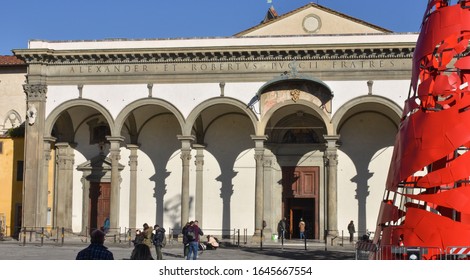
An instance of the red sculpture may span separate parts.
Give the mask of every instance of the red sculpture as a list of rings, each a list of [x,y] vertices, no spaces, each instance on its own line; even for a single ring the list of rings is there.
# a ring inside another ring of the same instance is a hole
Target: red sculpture
[[[384,198],[380,208],[374,240],[379,249],[375,258],[393,259],[401,251],[392,248],[399,243],[400,235],[404,238],[404,245],[427,248],[421,252],[423,259],[439,259],[453,247],[470,247],[470,92],[469,88],[470,72],[470,1],[459,1],[454,5],[449,5],[449,1],[439,0],[429,0],[414,54],[410,92],[405,104],[388,176]]]

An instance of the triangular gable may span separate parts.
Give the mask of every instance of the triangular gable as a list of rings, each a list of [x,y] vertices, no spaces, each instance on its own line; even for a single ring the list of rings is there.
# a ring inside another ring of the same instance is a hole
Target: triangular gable
[[[344,14],[335,11],[317,4],[311,3],[290,12],[267,21],[263,20],[261,24],[258,25],[234,35],[236,37],[263,36],[278,36],[301,35],[309,35],[316,34],[320,35],[343,34],[358,34],[381,33],[391,33],[391,31]],[[272,6],[268,12],[271,12]]]
[[[90,170],[95,170],[110,171],[112,166],[111,159],[107,157],[102,153],[99,154],[99,155],[77,166],[77,170],[81,171]],[[119,163],[118,166],[118,170],[123,170],[125,166]]]

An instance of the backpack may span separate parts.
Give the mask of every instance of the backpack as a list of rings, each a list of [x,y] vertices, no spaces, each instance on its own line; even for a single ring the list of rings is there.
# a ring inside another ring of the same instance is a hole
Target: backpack
[[[167,242],[165,233],[163,233],[163,239],[161,243],[162,248],[164,248],[165,247]]]
[[[195,231],[194,233],[194,228],[190,227],[189,227],[187,231],[186,236],[188,242],[194,241],[196,238]]]

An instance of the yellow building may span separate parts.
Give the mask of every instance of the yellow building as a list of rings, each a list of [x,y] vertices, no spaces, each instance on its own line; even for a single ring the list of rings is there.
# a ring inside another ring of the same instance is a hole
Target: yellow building
[[[20,126],[24,123],[26,113],[25,96],[23,88],[27,71],[25,62],[13,56],[0,56],[0,183],[0,232],[9,236],[16,236],[21,225],[22,215],[21,213],[23,180],[24,144],[24,128]]]
[[[4,136],[0,138],[0,168],[1,172],[0,197],[0,211],[1,231],[7,236],[16,236],[21,225],[22,201],[22,193],[24,154],[24,137],[14,137]]]

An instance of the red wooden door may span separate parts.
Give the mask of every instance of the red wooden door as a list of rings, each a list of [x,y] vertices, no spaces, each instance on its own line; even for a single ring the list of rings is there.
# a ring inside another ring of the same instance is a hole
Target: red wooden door
[[[306,232],[307,238],[312,238],[317,239],[319,236],[318,230],[319,216],[319,166],[314,166],[300,167],[294,166],[282,167],[283,179],[283,215],[289,219],[288,223],[289,235],[292,238],[298,237],[298,223],[302,217],[306,223]]]
[[[111,187],[110,183],[96,183],[90,183],[90,195],[89,222],[89,226],[90,230],[99,228],[103,227],[105,219],[109,217],[110,211],[110,197]]]

